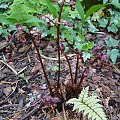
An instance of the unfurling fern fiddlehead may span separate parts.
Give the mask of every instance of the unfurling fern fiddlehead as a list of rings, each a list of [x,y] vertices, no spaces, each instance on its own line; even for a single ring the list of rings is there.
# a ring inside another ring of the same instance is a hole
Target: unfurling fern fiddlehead
[[[89,87],[85,87],[87,88],[83,89],[79,95],[78,100],[77,98],[73,98],[67,101],[67,103],[74,104],[73,110],[78,110],[78,112],[84,111],[83,112],[84,117],[86,115],[88,115],[88,118],[92,118],[92,120],[107,120],[107,118],[105,114],[103,109],[102,108],[103,106],[97,102],[101,101],[98,99],[97,100],[97,96],[93,95],[92,96],[88,96]]]

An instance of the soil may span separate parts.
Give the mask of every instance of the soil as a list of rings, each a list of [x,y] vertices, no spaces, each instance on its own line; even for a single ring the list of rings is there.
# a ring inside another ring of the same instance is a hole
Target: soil
[[[0,105],[0,120],[79,120],[83,120],[81,113],[73,112],[71,108],[64,103],[62,103],[51,105],[46,105],[42,103],[41,97],[47,89],[47,84],[45,80],[44,75],[35,50],[34,47],[28,44],[27,46],[20,46],[15,56],[14,62],[4,63],[4,51],[2,47],[0,50]],[[83,87],[89,86],[90,93],[94,93],[98,95],[101,103],[104,107],[105,112],[109,120],[120,120],[120,59],[118,58],[117,62],[111,70],[106,67],[102,68],[96,65],[94,68],[91,68],[91,72],[87,78],[83,82]],[[56,47],[49,43],[47,47],[43,50],[41,50],[42,58],[44,65],[48,75],[48,78],[51,84],[57,81],[58,70],[57,51]],[[69,69],[66,60],[61,59],[61,73],[60,82],[65,84],[70,78]],[[72,68],[73,75],[75,76],[76,56],[72,55],[71,54],[70,61]],[[80,61],[78,69],[78,81],[81,77],[82,72],[85,68],[85,64]],[[97,44],[104,44],[104,39],[105,41],[106,36],[102,37],[99,34],[95,37],[98,38]],[[0,44],[1,44],[5,41],[1,41]],[[66,92],[63,87],[63,91]],[[85,117],[84,120],[88,120]],[[6,43],[3,44],[6,45]]]

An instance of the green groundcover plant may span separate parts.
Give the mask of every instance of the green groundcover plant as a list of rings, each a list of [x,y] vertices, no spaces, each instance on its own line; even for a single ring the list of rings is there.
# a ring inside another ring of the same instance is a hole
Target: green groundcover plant
[[[35,49],[36,49],[39,60],[40,61],[44,76],[50,92],[50,95],[43,99],[43,102],[46,103],[53,104],[61,101],[65,101],[64,95],[60,92],[61,90],[60,78],[61,68],[61,55],[62,53],[65,57],[69,67],[70,78],[69,82],[65,84],[66,90],[67,92],[71,92],[70,97],[66,99],[74,98],[70,100],[69,99],[68,103],[74,103],[74,109],[78,109],[79,111],[84,110],[84,115],[88,115],[88,118],[99,120],[106,120],[106,117],[102,109],[98,99],[94,96],[88,96],[88,88],[84,89],[81,93],[83,80],[89,75],[90,68],[95,66],[90,66],[90,64],[87,65],[87,60],[93,57],[95,59],[91,63],[91,65],[95,65],[94,64],[98,59],[100,64],[101,62],[101,66],[108,65],[108,57],[103,50],[102,46],[95,45],[94,41],[87,41],[85,36],[88,31],[88,27],[86,30],[86,25],[90,24],[92,29],[95,28],[90,20],[90,18],[94,13],[103,8],[109,5],[113,5],[119,8],[119,3],[117,6],[114,2],[94,5],[86,11],[82,5],[80,0],[74,0],[70,1],[64,0],[55,1],[49,0],[14,0],[7,11],[0,14],[0,34],[6,33],[3,30],[4,27],[17,26],[13,28],[15,29],[10,29],[11,35],[8,42],[13,42],[13,37],[19,35],[23,32],[25,36],[19,37],[19,41],[23,44],[26,45],[28,41],[33,44]],[[47,75],[47,72],[43,63],[39,49],[39,46],[43,38],[47,38],[56,42],[58,54],[58,65],[56,70],[58,75],[57,82],[54,86],[51,85]],[[75,75],[73,76],[72,72],[72,68],[69,59],[67,55],[71,51],[76,54],[76,62]],[[85,68],[81,74],[81,77],[78,81],[78,68],[80,61],[87,66]],[[8,47],[6,51],[11,55],[10,53],[13,53],[12,48],[14,51],[16,46],[13,43],[12,46]],[[32,31],[32,27],[37,29],[36,30],[37,39],[33,36]],[[72,97],[77,97],[80,92],[79,99]],[[100,110],[101,111],[101,115],[97,112]],[[8,55],[8,59],[12,58]],[[114,63],[117,60],[113,60]]]

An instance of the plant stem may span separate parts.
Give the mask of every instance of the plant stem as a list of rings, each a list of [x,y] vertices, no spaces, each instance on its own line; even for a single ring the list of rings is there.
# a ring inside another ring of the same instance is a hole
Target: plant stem
[[[48,85],[49,91],[50,91],[50,95],[53,96],[52,90],[50,84],[49,80],[48,79],[47,74],[44,67],[40,53],[38,48],[34,40],[34,38],[32,38],[32,41],[37,52],[38,57],[41,64],[44,75],[45,78]]]
[[[72,84],[73,85],[74,84],[72,72],[71,66],[67,55],[64,53],[64,55],[67,61],[69,67],[70,73]]]
[[[76,54],[77,58],[76,69],[75,75],[74,84],[77,84],[77,80],[78,70],[79,58],[78,49],[76,49]]]
[[[60,6],[60,10],[58,18],[58,25],[56,26],[57,28],[57,39],[56,43],[57,41],[58,53],[58,60],[59,66],[58,75],[57,88],[59,88],[60,76],[60,24],[61,16],[64,4],[64,0],[62,0],[62,2]]]
[[[76,90],[78,90],[81,86],[85,77],[87,76],[85,74],[89,68],[85,68],[85,69],[82,74],[81,78]]]

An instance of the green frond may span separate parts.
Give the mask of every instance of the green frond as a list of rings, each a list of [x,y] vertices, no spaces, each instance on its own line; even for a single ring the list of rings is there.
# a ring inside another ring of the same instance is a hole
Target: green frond
[[[107,118],[105,114],[103,109],[102,108],[103,106],[99,103],[97,103],[101,100],[97,99],[97,96],[93,95],[92,96],[88,96],[88,93],[89,87],[85,87],[87,88],[83,89],[79,95],[79,96],[78,100],[77,98],[73,98],[67,101],[67,105],[68,103],[73,104],[74,104],[73,110],[77,110],[79,112],[83,111],[83,115],[86,116],[86,114],[88,118],[92,118],[92,120],[107,120]]]
[[[24,21],[29,19],[30,17],[31,19],[31,15],[33,17],[35,13],[39,13],[39,15],[42,11],[41,2],[41,0],[14,0],[12,5],[10,7],[9,15],[10,13],[9,18],[11,18],[17,20],[17,23],[24,23]]]
[[[87,88],[82,90],[84,91],[81,91],[81,94],[79,94],[79,99],[82,100],[84,99],[82,98],[87,98],[88,96],[89,87],[85,87]]]

